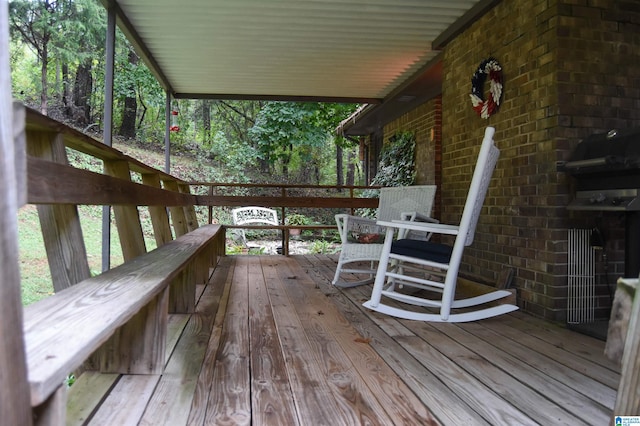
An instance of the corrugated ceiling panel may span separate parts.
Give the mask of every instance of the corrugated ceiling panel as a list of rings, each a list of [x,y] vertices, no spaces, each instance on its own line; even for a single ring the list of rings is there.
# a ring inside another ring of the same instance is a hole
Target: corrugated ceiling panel
[[[120,0],[119,5],[161,68],[176,93],[235,95],[267,95],[368,98],[383,98],[436,55],[431,49],[431,42],[479,1],[467,0],[365,0],[172,0]]]

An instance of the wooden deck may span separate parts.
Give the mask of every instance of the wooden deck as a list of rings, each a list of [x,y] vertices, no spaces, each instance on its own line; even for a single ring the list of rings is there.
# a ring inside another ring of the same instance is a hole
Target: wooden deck
[[[160,376],[126,376],[86,373],[69,389],[69,424],[213,425],[218,424],[289,425],[421,424],[552,425],[609,424],[620,376],[618,367],[603,356],[604,342],[541,321],[519,312],[478,322],[462,324],[430,324],[399,320],[365,310],[361,305],[371,288],[367,286],[342,290],[330,286],[338,257],[314,254],[310,256],[231,256],[223,258],[208,286],[201,288],[195,315],[170,315],[166,373]]]

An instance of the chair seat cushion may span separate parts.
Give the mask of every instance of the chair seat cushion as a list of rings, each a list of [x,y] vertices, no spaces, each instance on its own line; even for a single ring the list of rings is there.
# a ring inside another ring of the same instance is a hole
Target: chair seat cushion
[[[391,248],[391,253],[428,260],[440,263],[449,263],[452,252],[452,247],[448,245],[427,241],[407,239],[399,239],[401,240],[394,241]]]

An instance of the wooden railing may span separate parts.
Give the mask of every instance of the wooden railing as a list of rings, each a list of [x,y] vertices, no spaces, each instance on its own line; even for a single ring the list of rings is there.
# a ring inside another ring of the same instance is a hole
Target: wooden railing
[[[66,375],[80,368],[124,374],[162,374],[168,313],[193,313],[195,302],[195,286],[206,282],[225,250],[225,226],[218,224],[201,225],[198,217],[195,206],[227,206],[258,205],[282,208],[303,207],[348,209],[377,206],[376,199],[358,199],[351,188],[325,187],[337,194],[332,197],[309,197],[292,195],[288,192],[305,187],[297,185],[248,185],[187,182],[148,166],[79,132],[31,110],[26,110],[26,121],[16,120],[16,167],[19,205],[27,203],[37,206],[55,294],[23,309],[24,364],[28,372],[24,379],[29,385],[30,399],[28,403],[38,424],[63,424],[66,410]],[[101,205],[113,208],[124,263],[97,276],[91,277],[78,211],[78,205]],[[203,186],[210,188],[249,186],[276,187],[282,192],[277,196],[233,196],[216,194],[212,189],[208,194],[192,194],[192,187]],[[103,173],[72,167],[67,158],[68,147],[101,161]],[[143,234],[139,206],[148,206],[157,248],[148,252]],[[316,224],[306,228],[328,228],[335,224]],[[283,223],[275,228],[284,230],[291,227]],[[14,117],[22,113],[17,107]]]
[[[220,256],[224,256],[225,230],[221,225],[199,226],[195,211],[196,196],[189,194],[189,185],[179,179],[150,167],[78,132],[33,111],[27,111],[26,128],[18,145],[24,144],[27,156],[18,156],[17,162],[26,164],[26,202],[37,206],[55,294],[24,308],[24,337],[31,406],[36,424],[64,424],[66,407],[65,376],[81,368],[125,374],[160,374],[165,366],[165,346],[169,313],[189,313],[194,311],[197,284],[205,284]],[[91,278],[77,205],[107,205],[113,208],[124,264]],[[70,166],[66,156],[68,147],[102,161],[104,173],[98,173]],[[148,205],[157,249],[147,252],[138,206]],[[140,184],[132,180],[132,173],[139,173]]]
[[[277,229],[282,231],[282,246],[284,255],[289,255],[289,230],[293,228],[305,230],[337,229],[332,215],[329,223],[319,223],[303,225],[294,225],[288,224],[289,212],[307,208],[330,210],[338,209],[341,214],[348,210],[352,213],[358,208],[376,208],[378,204],[378,198],[363,198],[358,196],[361,191],[379,188],[375,186],[352,186],[285,184],[231,183],[189,182],[193,193],[204,190],[205,194],[196,194],[196,201],[198,205],[208,206],[208,222],[212,224],[216,219],[213,213],[213,206],[243,207],[256,206],[278,209],[280,225],[242,225],[224,224],[228,228],[238,228],[259,230],[270,229]],[[248,194],[240,196],[227,193],[244,189]],[[254,195],[256,191],[263,195]],[[305,192],[312,193],[301,196]]]

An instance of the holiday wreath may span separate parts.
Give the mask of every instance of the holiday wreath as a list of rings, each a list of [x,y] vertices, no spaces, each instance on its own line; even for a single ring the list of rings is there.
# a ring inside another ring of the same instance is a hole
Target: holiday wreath
[[[502,93],[502,69],[496,58],[490,57],[482,61],[478,68],[471,78],[472,87],[470,96],[472,102],[473,108],[480,117],[487,119],[497,111],[500,104]],[[484,96],[484,83],[488,75],[490,82],[489,97],[485,101]]]

